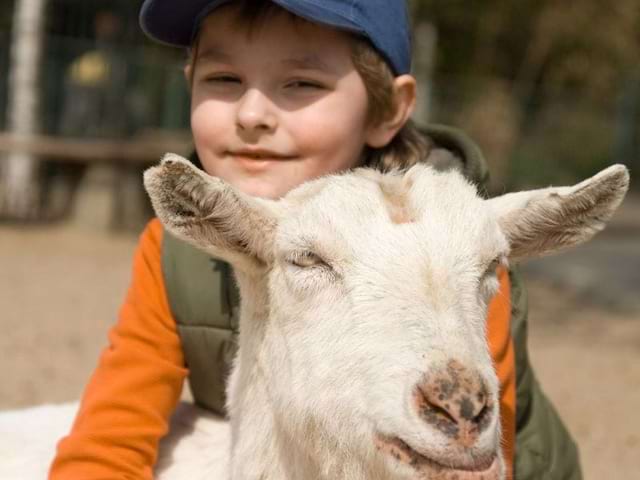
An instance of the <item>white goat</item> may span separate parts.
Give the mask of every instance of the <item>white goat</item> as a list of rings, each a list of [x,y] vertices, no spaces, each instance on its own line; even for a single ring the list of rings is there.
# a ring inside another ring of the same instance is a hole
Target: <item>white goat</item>
[[[500,442],[498,385],[485,339],[486,302],[497,292],[496,267],[511,261],[551,253],[585,242],[601,229],[622,200],[629,183],[627,169],[616,165],[573,187],[552,188],[511,194],[485,201],[457,171],[442,173],[420,165],[404,173],[383,174],[365,169],[308,182],[278,202],[250,197],[196,169],[182,158],[169,154],[160,166],[148,170],[144,180],[158,216],[169,231],[233,265],[241,292],[240,348],[228,387],[230,430],[225,422],[185,408],[174,417],[176,424],[163,444],[157,478],[310,479],[377,479],[500,480],[505,477]],[[0,467],[0,478],[38,478],[30,475],[4,476]]]

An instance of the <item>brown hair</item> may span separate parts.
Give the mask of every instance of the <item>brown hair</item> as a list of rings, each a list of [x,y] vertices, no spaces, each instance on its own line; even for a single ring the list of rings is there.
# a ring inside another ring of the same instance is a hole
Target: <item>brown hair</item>
[[[367,39],[353,34],[352,61],[364,84],[368,95],[368,121],[371,126],[383,121],[394,113],[396,106],[393,85],[395,76],[388,63]],[[363,165],[384,171],[409,168],[427,157],[431,147],[428,139],[421,134],[414,121],[410,119],[386,146],[377,149],[366,147]],[[257,26],[271,15],[284,12],[295,21],[306,21],[268,0],[238,0],[235,5],[238,9],[237,20],[245,26],[249,35]],[[199,36],[196,36],[193,46],[189,51],[189,62],[191,66],[191,81],[192,83],[199,44]]]

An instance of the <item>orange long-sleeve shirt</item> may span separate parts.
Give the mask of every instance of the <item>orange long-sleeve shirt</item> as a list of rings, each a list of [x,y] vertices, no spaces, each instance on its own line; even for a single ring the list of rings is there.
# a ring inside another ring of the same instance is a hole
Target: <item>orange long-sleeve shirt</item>
[[[156,218],[151,221],[141,236],[133,264],[133,278],[117,324],[109,332],[109,345],[101,354],[98,366],[85,390],[76,419],[69,435],[59,442],[56,455],[50,471],[49,480],[130,480],[152,479],[160,438],[167,433],[169,418],[179,400],[184,380],[187,374],[177,328],[169,307],[161,267],[162,227]],[[507,272],[500,272],[501,290],[490,306],[488,331],[490,346],[501,386],[501,405],[504,449],[510,471],[513,458],[515,435],[515,362],[509,327],[510,317],[509,285]]]

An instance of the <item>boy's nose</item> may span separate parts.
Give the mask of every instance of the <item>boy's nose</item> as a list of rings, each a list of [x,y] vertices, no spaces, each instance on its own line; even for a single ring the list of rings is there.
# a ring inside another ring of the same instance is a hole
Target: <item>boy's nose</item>
[[[237,124],[240,129],[250,132],[253,131],[270,131],[274,130],[277,124],[277,118],[273,110],[273,104],[263,93],[256,89],[248,89],[239,102],[237,113]]]

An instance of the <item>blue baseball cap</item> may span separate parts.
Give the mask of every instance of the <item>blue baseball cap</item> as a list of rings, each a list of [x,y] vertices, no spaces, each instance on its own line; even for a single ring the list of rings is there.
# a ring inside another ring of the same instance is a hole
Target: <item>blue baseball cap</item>
[[[355,33],[368,39],[387,61],[397,76],[410,72],[411,66],[411,40],[406,0],[270,0],[274,3],[295,15],[315,23]],[[179,47],[189,47],[192,43],[202,20],[215,9],[222,5],[230,3],[234,0],[145,0],[142,6],[139,19],[142,30],[151,38],[162,43]]]

